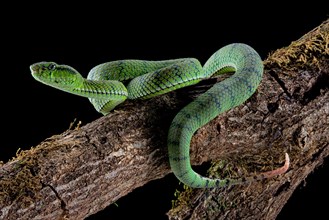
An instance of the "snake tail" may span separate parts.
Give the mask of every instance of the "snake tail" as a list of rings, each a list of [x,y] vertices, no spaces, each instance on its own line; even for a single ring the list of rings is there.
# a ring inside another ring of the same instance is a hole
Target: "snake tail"
[[[203,67],[206,76],[210,76],[213,74],[224,73],[228,70],[235,70],[234,75],[227,79],[216,84],[185,107],[175,116],[169,130],[168,139],[168,148],[169,160],[172,171],[179,180],[190,187],[199,188],[210,188],[238,184],[255,180],[272,177],[281,173],[289,166],[289,157],[286,157],[286,163],[282,168],[248,178],[232,179],[211,179],[200,175],[191,168],[189,151],[191,139],[196,130],[203,126],[220,114],[241,104],[247,100],[256,90],[262,78],[263,70],[263,66],[261,58],[255,50],[249,46],[244,44],[230,44],[220,49],[210,57]]]

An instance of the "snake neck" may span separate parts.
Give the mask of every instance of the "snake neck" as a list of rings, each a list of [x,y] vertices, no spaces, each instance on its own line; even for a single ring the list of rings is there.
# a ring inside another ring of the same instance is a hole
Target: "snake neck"
[[[123,84],[122,82],[111,80],[97,81],[86,79],[84,79],[84,77],[79,86],[73,87],[66,91],[83,97],[98,99],[108,99],[109,95],[111,95],[112,99],[126,97],[128,94],[127,90]]]

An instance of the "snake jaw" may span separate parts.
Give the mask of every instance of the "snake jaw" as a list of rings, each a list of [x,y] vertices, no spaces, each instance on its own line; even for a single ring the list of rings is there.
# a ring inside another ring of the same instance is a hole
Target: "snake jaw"
[[[45,68],[43,67],[45,62],[39,62],[41,63],[37,63],[30,65],[30,70],[33,77],[38,81],[46,84],[45,80],[43,79],[47,78],[45,76]],[[47,74],[48,76],[50,75],[48,74]]]
[[[33,75],[39,71],[39,66],[36,64],[32,64],[31,66],[30,64],[30,68],[32,75]]]

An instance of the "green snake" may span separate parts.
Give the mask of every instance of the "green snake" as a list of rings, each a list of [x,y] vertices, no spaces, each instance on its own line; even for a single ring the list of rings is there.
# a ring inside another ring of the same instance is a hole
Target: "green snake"
[[[118,105],[128,99],[145,99],[153,97],[187,86],[195,84],[204,79],[223,73],[234,72],[232,76],[221,82],[217,83],[181,110],[174,118],[169,129],[167,142],[170,166],[176,177],[187,186],[198,188],[212,188],[244,183],[271,177],[284,173],[289,168],[289,158],[287,153],[285,164],[280,168],[253,176],[234,179],[213,179],[201,176],[191,168],[189,151],[191,139],[196,130],[203,126],[220,114],[245,102],[256,90],[262,80],[263,72],[263,63],[257,52],[251,47],[242,43],[235,43],[224,46],[217,51],[202,66],[198,60],[193,58],[176,59],[161,61],[129,60],[121,60],[109,62],[98,65],[91,69],[86,79],[73,68],[66,65],[59,65],[54,62],[39,62],[30,66],[33,77],[40,82],[64,91],[88,98],[98,112],[107,114]]]

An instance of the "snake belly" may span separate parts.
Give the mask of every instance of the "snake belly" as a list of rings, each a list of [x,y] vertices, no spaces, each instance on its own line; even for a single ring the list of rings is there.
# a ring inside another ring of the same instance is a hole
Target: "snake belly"
[[[191,139],[196,130],[203,126],[220,114],[245,102],[256,90],[261,81],[263,73],[263,63],[257,52],[247,44],[235,43],[223,47],[213,54],[202,67],[197,59],[190,58],[161,61],[123,60],[110,62],[98,65],[89,72],[87,79],[83,78],[74,68],[64,65],[59,65],[53,62],[40,62],[30,66],[33,77],[40,82],[64,91],[88,98],[98,112],[107,114],[118,105],[128,99],[142,99],[154,97],[188,85],[196,84],[201,80],[215,75],[234,71],[235,73],[229,78],[216,84],[185,107],[177,114],[173,120],[168,133],[168,148],[169,160],[172,171],[180,181],[189,186],[199,188],[205,188],[218,187],[240,183],[253,180],[244,178],[236,179],[211,179],[200,175],[192,169],[189,155]]]

